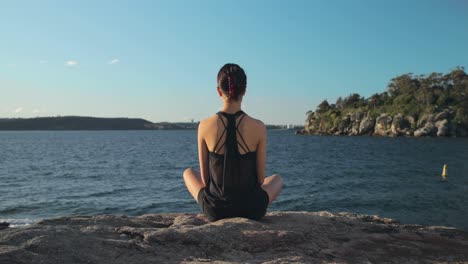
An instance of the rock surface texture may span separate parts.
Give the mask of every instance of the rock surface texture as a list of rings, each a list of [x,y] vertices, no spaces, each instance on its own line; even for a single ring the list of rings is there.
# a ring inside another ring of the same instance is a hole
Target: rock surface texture
[[[432,227],[413,225],[403,225],[394,220],[372,216],[343,213],[334,214],[326,212],[271,212],[259,222],[241,218],[232,218],[209,223],[204,216],[195,214],[153,214],[134,217],[106,215],[92,216],[75,216],[44,220],[32,226],[20,228],[8,228],[0,231],[0,263],[196,263],[200,262],[273,263],[436,263],[442,262],[468,263],[468,232],[446,227]]]
[[[445,108],[441,112],[434,114],[424,114],[418,119],[412,116],[400,114],[391,115],[384,113],[374,117],[369,112],[365,113],[362,112],[348,113],[341,115],[335,115],[334,118],[325,118],[319,114],[312,115],[306,121],[304,129],[297,133],[303,135],[307,134],[330,135],[348,135],[352,136],[363,135],[386,136],[396,137],[400,136],[429,137],[464,137],[468,136],[468,132],[463,125],[454,119],[454,112]]]

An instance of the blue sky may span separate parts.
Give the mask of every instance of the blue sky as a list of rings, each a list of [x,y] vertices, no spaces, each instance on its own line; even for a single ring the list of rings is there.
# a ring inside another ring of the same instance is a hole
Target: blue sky
[[[22,1],[0,1],[0,117],[22,117],[68,115],[111,117],[140,117],[155,121],[176,121],[199,120],[216,112],[222,106],[215,89],[217,71],[225,62],[239,63],[246,71],[248,78],[247,94],[244,99],[244,111],[268,124],[303,124],[306,110],[314,110],[323,99],[332,101],[355,92],[367,97],[376,92],[383,92],[391,78],[407,72],[419,73],[446,72],[457,66],[468,66],[468,2],[463,0],[433,1],[373,1],[369,0],[341,1],[156,1]]]

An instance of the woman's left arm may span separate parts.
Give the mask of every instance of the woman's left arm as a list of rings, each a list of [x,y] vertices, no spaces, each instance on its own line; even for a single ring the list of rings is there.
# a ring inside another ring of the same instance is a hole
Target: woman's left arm
[[[199,160],[201,179],[203,183],[204,186],[206,186],[206,181],[208,177],[208,150],[204,136],[205,134],[205,129],[204,122],[200,122],[198,129],[198,148]]]
[[[266,171],[266,166],[267,136],[267,132],[266,128],[262,122],[257,130],[259,134],[259,142],[257,146],[257,172],[258,182],[261,184],[265,183],[264,182]]]

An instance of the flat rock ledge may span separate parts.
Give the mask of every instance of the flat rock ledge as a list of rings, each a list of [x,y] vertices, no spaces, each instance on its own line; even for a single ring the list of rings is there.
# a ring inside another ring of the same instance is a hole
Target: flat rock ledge
[[[431,226],[403,225],[392,219],[347,213],[311,212],[271,212],[259,222],[241,218],[232,218],[209,223],[202,214],[150,214],[134,217],[117,215],[78,216],[49,219],[27,227],[0,229],[0,263],[197,263],[206,262],[229,263],[435,263],[468,263],[468,232],[452,228]]]

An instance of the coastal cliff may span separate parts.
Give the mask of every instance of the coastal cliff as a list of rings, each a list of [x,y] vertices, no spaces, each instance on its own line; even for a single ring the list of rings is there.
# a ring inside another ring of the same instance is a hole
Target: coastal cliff
[[[368,112],[354,112],[345,114],[333,121],[335,125],[331,125],[329,120],[320,116],[312,116],[307,119],[304,130],[300,133],[305,134],[336,135],[347,135],[354,136],[363,135],[386,136],[411,136],[420,137],[427,136],[450,137],[464,137],[468,136],[468,131],[465,126],[457,123],[454,119],[454,112],[449,109],[445,109],[438,113],[424,114],[418,119],[411,115],[404,115],[399,113],[394,115],[383,113],[376,116]]]
[[[151,214],[134,217],[106,215],[65,217],[45,220],[27,227],[0,229],[0,263],[179,263],[210,262],[217,261],[243,263],[315,263],[320,262],[355,263],[383,263],[446,262],[468,263],[468,232],[451,228],[400,224],[395,220],[373,216],[344,213],[333,214],[328,212],[271,212],[259,222],[241,218],[232,218],[209,223],[201,214]]]
[[[339,97],[334,105],[325,100],[319,104],[316,111],[308,111],[304,129],[298,132],[302,134],[342,135],[411,136],[419,137],[423,136],[456,137],[468,137],[468,76],[462,67],[458,67],[446,74],[434,73],[427,76],[421,75],[406,74],[393,78],[389,84],[386,92],[373,95],[366,99],[355,93],[343,98]]]

